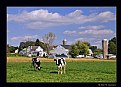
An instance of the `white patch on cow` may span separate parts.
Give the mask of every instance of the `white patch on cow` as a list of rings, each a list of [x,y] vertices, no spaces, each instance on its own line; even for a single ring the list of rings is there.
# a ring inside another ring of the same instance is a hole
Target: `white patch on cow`
[[[40,61],[38,57],[36,62],[39,62]]]

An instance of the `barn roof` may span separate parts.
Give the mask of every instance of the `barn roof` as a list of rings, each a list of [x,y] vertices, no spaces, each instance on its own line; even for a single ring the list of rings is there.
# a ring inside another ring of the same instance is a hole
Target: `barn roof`
[[[70,45],[60,45],[62,46],[66,49],[69,49]]]

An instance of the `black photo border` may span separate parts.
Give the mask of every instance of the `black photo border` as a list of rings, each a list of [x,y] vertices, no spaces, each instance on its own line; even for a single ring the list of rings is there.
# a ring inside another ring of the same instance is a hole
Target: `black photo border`
[[[120,82],[118,81],[121,81],[119,77],[120,73],[120,69],[121,70],[119,66],[120,66],[120,55],[121,51],[120,43],[118,41],[121,41],[119,37],[120,37],[120,34],[117,32],[120,32],[121,29],[119,28],[120,26],[119,22],[117,22],[121,20],[121,18],[119,16],[120,11],[119,10],[120,8],[118,0],[5,0],[1,2],[0,11],[0,15],[1,19],[0,26],[2,26],[0,30],[1,35],[0,38],[0,70],[0,86],[3,87],[51,87],[49,86],[56,87],[79,87],[90,87],[107,86],[119,86]],[[116,30],[117,36],[116,34],[117,40],[117,71],[117,82],[115,83],[108,83],[106,82],[102,83],[97,82],[93,83],[7,83],[6,76],[7,78],[6,72],[7,74],[6,67],[6,63],[7,59],[6,54],[6,50],[7,34],[7,22],[6,17],[7,11],[7,7],[18,7],[16,6],[39,7],[57,7],[85,7],[90,6],[92,7],[97,6],[101,7],[106,6],[112,6],[116,7],[117,17],[116,24],[117,28]]]

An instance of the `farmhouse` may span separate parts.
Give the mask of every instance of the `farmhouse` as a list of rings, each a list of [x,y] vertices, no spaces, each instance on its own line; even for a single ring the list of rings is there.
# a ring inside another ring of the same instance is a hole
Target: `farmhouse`
[[[28,46],[28,47],[23,49],[23,50],[19,52],[19,54],[26,55],[30,57],[32,56],[36,56],[39,51],[39,56],[43,57],[43,55],[47,55],[46,52],[44,52],[42,48],[39,46]]]

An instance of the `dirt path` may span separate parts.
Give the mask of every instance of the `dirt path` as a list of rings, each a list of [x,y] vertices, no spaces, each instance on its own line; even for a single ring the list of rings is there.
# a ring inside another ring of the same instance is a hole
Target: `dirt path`
[[[71,58],[67,58],[66,60],[67,62],[71,62],[76,61],[77,62],[90,61],[105,61],[103,62],[107,61],[114,62],[117,60],[110,60],[98,59],[84,58],[75,58],[77,59]],[[7,57],[7,62],[31,62],[31,58],[26,58],[28,57],[23,58],[19,57],[18,58],[14,57]],[[50,58],[40,58],[41,62],[54,62],[54,59]]]

